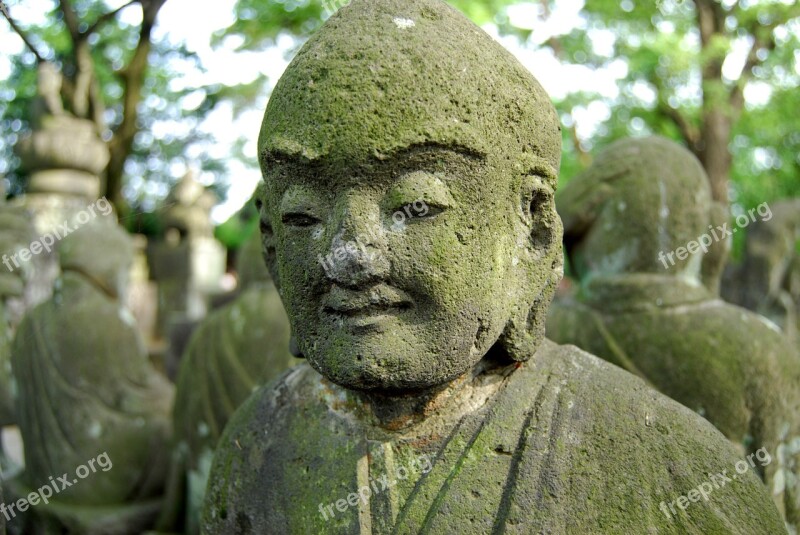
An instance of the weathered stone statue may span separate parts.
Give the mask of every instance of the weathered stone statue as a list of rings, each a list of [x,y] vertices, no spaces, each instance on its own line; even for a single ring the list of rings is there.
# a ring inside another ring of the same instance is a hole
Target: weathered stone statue
[[[732,266],[725,272],[728,284],[724,287],[723,298],[764,315],[778,324],[789,338],[800,346],[800,199],[789,199],[769,204],[771,217],[759,220],[748,226],[744,259],[740,266]]]
[[[11,486],[18,499],[50,482],[50,477],[78,474],[75,469],[105,453],[112,468],[106,471],[98,471],[51,496],[49,504],[31,506],[25,533],[52,533],[115,534],[138,534],[150,526],[160,507],[163,484],[168,468],[170,426],[173,393],[171,385],[151,367],[131,317],[119,300],[124,292],[133,252],[127,233],[117,226],[95,223],[80,228],[65,238],[60,249],[61,275],[52,298],[26,315],[15,336],[12,360],[14,373],[19,386],[18,419],[24,442],[26,467],[21,479]]]
[[[737,482],[684,507],[678,497],[737,463],[733,446],[709,424],[633,376],[572,347],[558,346],[543,339],[545,314],[562,272],[561,225],[552,200],[560,161],[560,128],[554,109],[542,87],[506,50],[455,10],[438,0],[355,0],[329,19],[298,53],[271,96],[257,144],[267,189],[262,214],[265,251],[299,346],[307,361],[256,393],[234,415],[217,447],[201,526],[206,534],[259,533],[587,533],[780,532],[783,523],[755,473],[744,473]]]
[[[165,201],[162,222],[165,228],[165,240],[150,244],[148,255],[152,276],[158,285],[159,303],[157,333],[172,342],[174,330],[187,330],[186,325],[193,326],[207,315],[209,295],[220,291],[220,281],[225,272],[226,259],[225,250],[214,238],[210,212],[216,201],[216,197],[196,180],[194,172],[190,171],[173,188]],[[185,347],[186,335],[176,347],[170,347],[170,353],[167,357],[167,367],[171,375],[177,371],[179,359]]]
[[[181,458],[185,459],[187,475],[186,533],[198,533],[200,513],[213,454],[221,434],[233,412],[260,386],[267,383],[298,362],[289,351],[290,327],[277,291],[271,280],[263,259],[260,233],[256,232],[243,248],[238,264],[242,293],[234,302],[216,311],[206,318],[192,336],[182,361],[177,386],[174,416],[176,440]]]
[[[558,196],[557,205],[564,224],[565,244],[581,286],[576,298],[554,302],[547,321],[547,337],[559,343],[572,343],[643,378],[658,390],[703,415],[747,455],[763,447],[775,454],[776,460],[765,467],[762,475],[780,508],[795,525],[800,519],[800,454],[800,359],[786,339],[762,317],[722,301],[702,285],[703,252],[726,231],[709,224],[714,221],[707,177],[699,162],[689,151],[662,137],[621,140],[600,153],[589,170],[571,180]]]
[[[21,168],[30,173],[25,195],[12,201],[32,214],[33,224],[39,236],[55,235],[82,224],[83,214],[90,206],[100,208],[101,176],[110,158],[108,146],[101,138],[95,122],[74,114],[75,108],[65,110],[61,93],[63,78],[57,67],[50,62],[39,62],[37,93],[31,107],[31,120],[32,132],[17,143],[15,150],[21,161]],[[61,242],[53,240],[50,247],[35,256],[31,263],[37,265],[25,288],[29,305],[38,304],[48,299],[58,274],[57,248]],[[117,222],[112,214],[92,212],[93,217],[103,217]]]

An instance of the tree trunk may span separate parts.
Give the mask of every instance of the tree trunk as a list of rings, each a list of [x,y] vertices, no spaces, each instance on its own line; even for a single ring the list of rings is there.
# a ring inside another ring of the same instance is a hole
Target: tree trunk
[[[725,57],[725,50],[714,50],[715,40],[725,37],[725,13],[720,3],[716,0],[697,0],[696,5],[702,52],[705,64],[701,66],[703,102],[701,136],[697,155],[708,175],[713,199],[728,206],[728,184],[732,161],[729,145],[733,124],[730,103],[730,91],[725,88],[722,75],[722,67]]]
[[[123,119],[109,143],[109,147],[111,155],[106,171],[106,196],[115,206],[122,215],[127,211],[122,193],[124,170],[124,165],[132,151],[134,138],[139,129],[138,122],[138,105],[142,99],[142,91],[144,79],[148,65],[148,57],[151,47],[151,33],[158,13],[166,0],[139,0],[142,6],[143,18],[138,42],[130,62],[120,74],[124,86],[123,109]]]
[[[732,158],[729,148],[729,144],[732,128],[732,120],[725,104],[716,103],[705,110],[702,128],[702,147],[700,153],[700,160],[708,175],[713,199],[726,205],[728,204],[728,184],[732,163]]]

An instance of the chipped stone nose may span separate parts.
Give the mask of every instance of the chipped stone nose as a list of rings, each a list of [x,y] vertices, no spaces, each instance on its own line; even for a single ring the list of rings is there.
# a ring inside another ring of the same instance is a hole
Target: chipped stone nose
[[[334,237],[325,267],[326,274],[331,280],[344,287],[361,287],[372,284],[382,279],[388,272],[388,263],[384,254],[375,246],[371,237],[364,235],[353,235],[349,233],[341,232]]]

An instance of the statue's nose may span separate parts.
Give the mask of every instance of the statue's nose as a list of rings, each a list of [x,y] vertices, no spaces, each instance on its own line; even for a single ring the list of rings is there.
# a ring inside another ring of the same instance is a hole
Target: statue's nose
[[[338,233],[332,239],[329,252],[323,264],[327,277],[343,287],[360,288],[371,285],[385,278],[389,272],[389,263],[386,253],[385,242],[379,211],[369,212],[349,207],[345,210]]]

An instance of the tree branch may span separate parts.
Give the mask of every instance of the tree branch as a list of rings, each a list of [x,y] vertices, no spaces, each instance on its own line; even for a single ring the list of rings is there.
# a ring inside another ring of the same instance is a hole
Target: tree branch
[[[661,115],[673,122],[679,130],[682,136],[686,141],[693,153],[698,154],[701,137],[700,131],[677,109],[671,106],[663,100],[659,99],[657,109]]]
[[[79,28],[80,23],[75,12],[74,11],[68,0],[58,0],[63,14],[65,24],[74,43],[77,44],[81,39]]]
[[[719,19],[719,11],[720,7],[718,3],[713,0],[695,0],[698,27],[700,31],[701,44],[704,49],[710,42],[714,34],[720,29],[718,25]]]
[[[15,22],[8,11],[8,7],[0,0],[0,11],[13,30],[22,40],[26,46],[34,55],[39,63],[46,61],[43,56],[33,44],[22,29]]]
[[[130,1],[117,8],[98,17],[98,18],[86,31],[81,33],[81,35],[86,36],[90,35],[98,30],[103,24],[116,16],[119,12],[128,7],[136,3],[139,0],[130,0]]]
[[[158,12],[167,0],[139,0],[142,10],[142,23],[138,42],[129,63],[118,74],[122,79],[124,87],[123,102],[123,114],[121,122],[114,132],[109,144],[111,155],[106,174],[107,182],[106,187],[107,193],[118,208],[123,201],[121,194],[122,178],[124,171],[124,163],[131,152],[134,138],[138,130],[138,115],[137,106],[142,98],[143,81],[147,68],[147,59],[152,45],[151,34]]]

